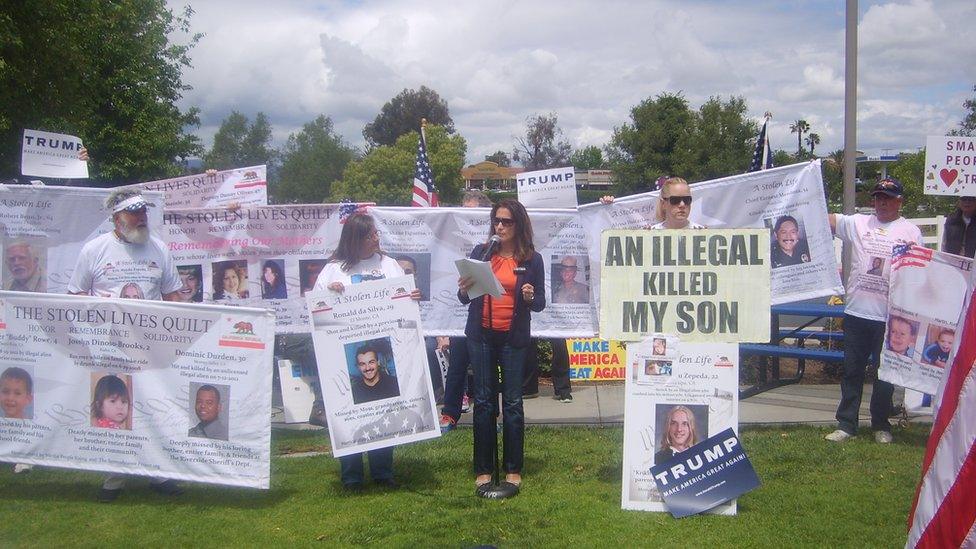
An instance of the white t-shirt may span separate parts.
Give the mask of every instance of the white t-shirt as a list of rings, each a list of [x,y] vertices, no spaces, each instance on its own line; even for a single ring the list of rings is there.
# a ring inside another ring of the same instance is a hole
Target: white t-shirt
[[[902,217],[887,223],[880,222],[875,215],[866,215],[862,214],[846,215],[836,214],[836,235],[853,246],[851,275],[848,277],[845,313],[865,319],[885,321],[887,317],[888,290],[892,249],[896,245],[902,243],[922,244],[922,236],[919,228]]]
[[[315,290],[326,290],[329,284],[333,282],[340,282],[345,286],[371,280],[376,280],[401,276],[405,274],[403,270],[396,260],[386,255],[374,254],[368,258],[360,261],[348,272],[342,271],[342,262],[328,262],[316,280]]]
[[[113,231],[92,239],[84,245],[80,253],[68,287],[69,293],[80,293],[103,297],[121,297],[124,289],[127,295],[152,300],[161,300],[163,295],[182,289],[182,283],[168,250],[162,241],[151,236],[144,245],[127,243],[120,240]]]
[[[702,225],[693,222],[689,220],[687,225],[681,229],[705,229],[706,227]],[[651,230],[667,229],[665,220],[656,224],[651,226]]]

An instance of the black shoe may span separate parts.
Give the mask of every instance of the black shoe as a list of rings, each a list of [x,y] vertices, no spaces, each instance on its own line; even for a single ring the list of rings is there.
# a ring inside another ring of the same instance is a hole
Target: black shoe
[[[112,489],[100,488],[97,494],[96,498],[98,502],[103,503],[110,503],[116,500],[120,495],[123,489]]]
[[[149,488],[158,494],[168,496],[178,496],[183,494],[184,490],[180,487],[178,482],[175,480],[169,479],[171,480],[166,480],[160,483],[151,483]]]
[[[348,483],[343,483],[343,489],[348,492],[353,493],[358,493],[362,492],[364,488],[362,482],[350,482]]]
[[[574,400],[571,394],[565,394],[567,395],[559,396],[555,397],[556,400],[561,403],[570,403]]]
[[[395,480],[391,478],[387,478],[385,479],[378,479],[373,482],[378,486],[384,488],[388,490],[395,490],[399,488],[399,484]]]

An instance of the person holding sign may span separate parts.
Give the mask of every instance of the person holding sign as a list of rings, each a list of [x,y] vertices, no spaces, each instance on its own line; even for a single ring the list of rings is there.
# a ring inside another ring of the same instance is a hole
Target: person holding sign
[[[155,207],[136,190],[120,189],[107,196],[105,207],[111,211],[114,230],[96,237],[85,244],[79,254],[68,288],[70,294],[109,297],[121,296],[124,287],[134,282],[146,299],[172,301],[180,301],[183,284],[165,243],[151,234],[148,225],[147,207]],[[105,481],[97,496],[98,501],[105,503],[114,501],[121,493],[125,483],[126,475],[112,474]],[[182,494],[183,490],[175,480],[152,478],[149,487],[160,494],[174,496]]]
[[[341,294],[347,285],[368,281],[405,276],[404,271],[394,259],[380,250],[379,235],[372,217],[365,214],[357,213],[350,216],[343,225],[338,244],[334,253],[317,277],[314,289],[318,291],[326,290]],[[398,486],[393,477],[393,447],[368,451],[370,472],[374,484],[395,490]],[[340,462],[340,475],[343,486],[349,491],[359,491],[363,488],[364,478],[363,453],[357,453],[337,458]],[[375,350],[357,356],[357,362],[362,356],[368,364],[370,358],[375,360]],[[420,289],[414,289],[410,297],[418,302],[421,298]]]
[[[976,253],[976,226],[973,222],[973,217],[976,212],[976,197],[970,196],[959,197],[956,210],[945,219],[942,251],[973,258]]]
[[[669,177],[662,182],[659,201],[656,208],[656,224],[650,226],[651,229],[704,229],[702,225],[690,221],[689,217],[691,210],[692,198],[689,185],[685,179],[678,177]],[[600,202],[605,205],[612,204],[615,200],[614,196],[608,195],[601,197]]]
[[[501,366],[502,376],[504,467],[506,482],[518,488],[523,464],[524,422],[522,387],[526,349],[529,344],[531,312],[541,312],[546,304],[544,289],[545,269],[541,255],[535,251],[531,224],[524,206],[515,199],[504,199],[492,207],[490,237],[498,237],[497,250],[493,240],[475,247],[469,257],[490,262],[492,271],[504,290],[500,298],[485,295],[472,299],[467,296],[473,284],[472,278],[464,277],[459,280],[458,299],[469,306],[465,331],[475,384],[474,433],[474,466],[477,486],[481,488],[491,483],[497,439],[496,433],[497,365]]]
[[[876,276],[870,275],[873,257],[890,257],[894,245],[907,243],[920,244],[922,240],[920,228],[900,216],[900,210],[903,200],[903,187],[896,179],[883,179],[876,184],[872,192],[875,211],[874,215],[856,214],[852,215],[830,214],[829,221],[832,231],[848,245],[853,247],[852,266],[846,289],[846,303],[843,323],[845,348],[841,398],[837,411],[838,428],[824,438],[833,442],[842,442],[856,435],[865,373],[868,361],[872,357],[877,368],[885,333],[885,324],[888,314],[888,284],[890,273],[882,271]],[[874,382],[870,406],[871,420],[875,440],[879,443],[890,443],[892,439],[889,418],[892,410],[893,384],[879,379]]]

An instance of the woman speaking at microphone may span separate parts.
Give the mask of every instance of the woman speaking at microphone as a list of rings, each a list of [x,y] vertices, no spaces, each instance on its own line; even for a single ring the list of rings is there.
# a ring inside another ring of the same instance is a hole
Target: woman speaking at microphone
[[[543,258],[534,250],[532,229],[524,206],[515,199],[503,199],[492,208],[489,243],[476,246],[469,257],[490,262],[492,271],[504,290],[500,297],[482,296],[472,299],[467,296],[473,282],[469,277],[460,278],[458,296],[461,303],[470,305],[465,331],[474,375],[475,402],[474,415],[474,465],[477,487],[491,483],[496,447],[495,403],[497,399],[494,387],[497,380],[496,364],[501,366],[503,409],[503,466],[506,482],[520,487],[523,463],[524,421],[522,394],[523,368],[529,337],[531,312],[541,312],[545,306]]]

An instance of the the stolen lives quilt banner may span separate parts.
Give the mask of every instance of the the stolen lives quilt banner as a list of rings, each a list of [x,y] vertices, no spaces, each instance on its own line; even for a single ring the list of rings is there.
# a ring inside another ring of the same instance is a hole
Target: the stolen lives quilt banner
[[[268,489],[270,477],[271,354],[273,350],[274,317],[268,310],[192,305],[166,302],[11,292],[0,292],[0,390],[5,393],[0,430],[0,460],[13,462],[178,479]]]

